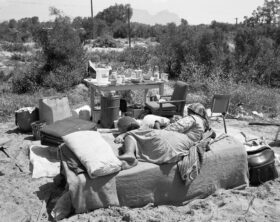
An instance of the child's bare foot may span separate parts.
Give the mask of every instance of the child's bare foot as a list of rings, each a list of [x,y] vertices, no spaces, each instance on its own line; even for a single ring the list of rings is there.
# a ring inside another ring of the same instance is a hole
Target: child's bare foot
[[[129,169],[137,165],[138,164],[138,160],[136,159],[132,162],[128,162],[124,160],[120,162],[122,162],[122,164],[121,169],[124,170]]]
[[[125,153],[121,155],[118,157],[120,160],[123,160],[127,162],[133,162],[137,159],[136,158],[134,154],[127,153]]]

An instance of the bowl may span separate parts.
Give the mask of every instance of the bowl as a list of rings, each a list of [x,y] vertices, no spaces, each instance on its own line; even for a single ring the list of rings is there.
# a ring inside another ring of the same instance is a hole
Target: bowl
[[[143,75],[143,79],[146,80],[150,80],[151,78],[151,76],[149,75]]]
[[[134,83],[140,83],[141,79],[139,78],[131,78],[131,82]]]

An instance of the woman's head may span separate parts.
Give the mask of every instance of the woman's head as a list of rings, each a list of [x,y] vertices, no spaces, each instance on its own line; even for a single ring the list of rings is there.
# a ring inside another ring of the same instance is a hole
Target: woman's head
[[[122,117],[118,120],[117,125],[120,132],[122,133],[136,129],[138,129],[140,126],[138,122],[133,118],[128,116],[124,116],[126,117]]]
[[[200,103],[193,103],[188,106],[188,114],[190,115],[194,114],[199,116],[206,120],[207,130],[209,127],[208,117],[207,115],[205,107]]]

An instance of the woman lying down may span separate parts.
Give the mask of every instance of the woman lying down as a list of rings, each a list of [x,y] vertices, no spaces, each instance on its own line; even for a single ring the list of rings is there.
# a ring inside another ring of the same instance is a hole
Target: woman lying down
[[[189,150],[194,144],[202,139],[203,135],[209,128],[209,124],[204,106],[199,103],[193,103],[188,108],[188,115],[185,117],[175,122],[170,124],[162,130],[158,129],[147,129],[141,128],[138,122],[134,119],[130,117],[122,117],[118,122],[118,128],[122,133],[115,139],[115,143],[123,143],[123,154],[118,157],[122,162],[122,169],[127,169],[135,166],[138,164],[138,160],[158,164],[178,162],[184,156],[189,155]],[[154,125],[158,127],[158,123]]]

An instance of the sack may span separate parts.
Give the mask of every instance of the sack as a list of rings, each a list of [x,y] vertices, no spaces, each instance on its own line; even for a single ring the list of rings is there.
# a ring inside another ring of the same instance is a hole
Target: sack
[[[256,186],[261,184],[269,180],[272,180],[278,177],[278,173],[275,164],[275,157],[274,152],[271,148],[267,146],[264,146],[256,150],[248,151],[247,150],[248,157],[248,161],[250,180],[250,185]]]
[[[75,132],[62,137],[66,145],[76,156],[86,169],[90,178],[94,178],[111,174],[120,171],[122,163],[117,157],[114,153],[109,143],[108,144],[98,131],[83,131],[79,132]]]
[[[39,118],[39,111],[37,107],[25,107],[15,111],[15,123],[19,128],[22,132],[29,132],[32,130],[31,123],[37,121]]]

